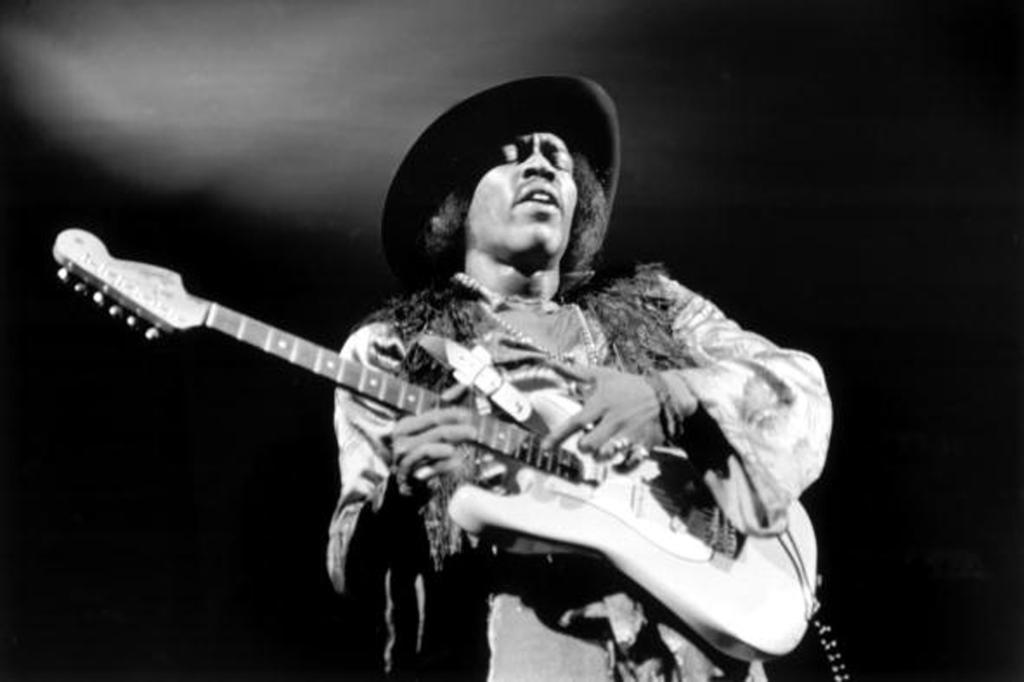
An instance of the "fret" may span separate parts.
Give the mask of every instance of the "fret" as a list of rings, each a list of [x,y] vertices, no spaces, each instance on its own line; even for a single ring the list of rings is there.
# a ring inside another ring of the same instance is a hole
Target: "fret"
[[[402,400],[402,409],[413,414],[418,414],[421,412],[420,405],[422,401],[424,392],[420,387],[409,384]]]
[[[562,450],[559,454],[559,463],[558,472],[560,476],[572,481],[577,481],[581,478],[582,470],[579,461],[573,453]]]
[[[510,441],[505,451],[508,455],[515,456],[519,451],[523,444],[530,436],[529,432],[517,427],[513,427],[509,429],[510,435]]]
[[[572,470],[574,464],[578,461],[575,455],[569,451],[560,449],[559,451],[552,453],[552,457],[550,465],[550,471],[556,475],[563,475],[568,471]]]
[[[541,448],[539,438],[532,450],[532,459],[534,467],[543,471],[545,470],[543,466],[544,458],[551,452]]]
[[[383,404],[387,404],[387,402],[384,398],[384,396],[387,384],[387,374],[382,371],[375,371],[376,383],[374,387],[375,391],[372,397]]]
[[[543,463],[546,451],[540,448],[538,442],[531,449],[531,466],[539,470],[544,471]]]
[[[565,451],[560,451],[548,450],[544,452],[544,460],[543,467],[546,472],[557,475],[559,468],[559,464],[560,453]]]
[[[360,380],[359,387],[359,391],[368,397],[380,401],[384,383],[382,373],[371,368],[364,367]]]
[[[519,443],[517,448],[511,453],[510,452],[511,456],[520,461],[525,461],[524,455],[525,451],[528,446],[529,436],[527,436]]]
[[[535,441],[530,451],[530,465],[536,468],[540,469],[541,462],[544,451],[539,446],[539,441]]]
[[[423,392],[423,398],[421,401],[420,412],[441,407],[440,395],[424,390]]]
[[[566,460],[566,455],[573,456],[568,451],[561,449],[554,451],[548,451],[545,469],[547,471],[553,475],[560,476],[563,472],[563,465]]]
[[[223,307],[216,303],[212,303],[206,322],[208,326],[228,335],[237,337],[237,330],[241,322],[241,316],[234,311]]]
[[[267,352],[280,357],[286,360],[291,361],[294,352],[295,338],[288,334],[269,326],[267,337],[265,343]]]
[[[521,460],[527,464],[532,465],[534,460],[538,442],[535,436],[531,436],[524,441],[520,456]]]
[[[498,432],[498,441],[496,450],[505,455],[509,455],[515,453],[515,427],[505,422],[498,423],[497,434]]]
[[[503,422],[496,422],[492,442],[492,446],[495,451],[502,453],[506,453],[510,452],[509,445],[511,438],[511,430],[508,424]]]
[[[382,401],[391,406],[398,407],[402,406],[402,389],[404,382],[393,376],[386,374],[382,374],[383,380],[383,386],[380,395]]]
[[[565,475],[569,467],[569,462],[572,458],[572,454],[565,450],[560,450],[555,453],[552,462],[552,471],[559,475]]]
[[[549,473],[554,473],[554,464],[556,457],[556,452],[549,450],[541,450],[539,454],[538,468]]]
[[[318,370],[319,374],[337,383],[341,369],[342,361],[339,356],[332,353],[321,356],[320,363]]]
[[[289,360],[294,364],[311,371],[315,371],[316,363],[320,353],[320,348],[316,345],[301,339],[295,338],[293,346],[293,351]]]
[[[474,442],[480,445],[487,447],[487,444],[483,436],[486,426],[486,420],[485,416],[475,412],[470,413],[470,426],[472,426],[474,430]]]
[[[269,352],[273,328],[252,318],[244,317],[239,339]]]
[[[272,327],[247,316],[215,303],[212,303],[210,312],[206,321],[206,325],[234,338],[269,352],[267,343]]]
[[[407,399],[410,386],[406,381],[396,381],[399,388],[399,394],[394,403],[395,408],[405,409]]]
[[[362,379],[363,369],[362,365],[353,361],[342,361],[334,378],[336,382],[352,389],[356,389]]]
[[[324,356],[324,350],[321,346],[313,345],[315,355],[311,364],[308,369],[317,374],[321,374],[322,363]]]
[[[480,424],[478,428],[478,441],[489,449],[494,450],[494,435],[496,419],[485,417],[480,420]]]

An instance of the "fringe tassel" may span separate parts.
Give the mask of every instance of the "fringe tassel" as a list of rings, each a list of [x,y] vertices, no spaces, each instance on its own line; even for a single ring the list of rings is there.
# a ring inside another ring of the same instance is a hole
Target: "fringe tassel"
[[[453,476],[444,476],[439,482],[431,498],[424,509],[424,523],[428,540],[431,559],[435,570],[440,571],[446,557],[459,553],[463,545],[463,531],[452,521],[447,512],[449,502],[460,482]]]

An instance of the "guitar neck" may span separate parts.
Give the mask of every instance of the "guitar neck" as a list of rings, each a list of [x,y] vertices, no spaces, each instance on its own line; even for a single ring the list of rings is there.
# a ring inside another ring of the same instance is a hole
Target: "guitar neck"
[[[334,382],[345,389],[402,412],[416,414],[441,406],[441,400],[438,394],[403,381],[394,376],[357,362],[344,360],[335,352],[216,303],[212,303],[205,324],[209,327]]]
[[[205,325],[331,381],[349,391],[404,413],[417,414],[441,406],[442,402],[439,394],[404,381],[392,375],[357,362],[344,360],[335,352],[211,301]],[[574,454],[566,450],[541,450],[540,439],[536,434],[509,423],[473,412],[473,423],[477,432],[476,444],[496,453],[513,458],[530,466],[570,480],[579,480],[582,474],[580,465]]]

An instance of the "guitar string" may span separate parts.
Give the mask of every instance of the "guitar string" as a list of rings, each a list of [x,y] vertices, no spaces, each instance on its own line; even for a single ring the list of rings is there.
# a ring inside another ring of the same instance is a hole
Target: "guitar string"
[[[653,484],[649,484],[649,489],[655,500],[669,512],[673,514],[680,514],[682,509],[671,497],[669,492]],[[518,425],[505,422],[506,424],[520,434],[520,447],[526,443],[533,457],[538,452],[539,438],[535,433]],[[588,341],[588,352],[592,357],[597,350],[585,321],[581,319]],[[518,334],[522,339],[534,346],[545,350],[534,341],[521,332],[513,328],[508,330],[513,336]],[[235,311],[229,311],[239,317],[244,317],[263,326],[270,327],[266,324]],[[298,337],[288,335],[296,342],[302,342],[315,347],[315,345]],[[234,336],[234,330],[225,330],[216,326],[212,328]],[[515,449],[511,452],[498,452],[517,459]],[[424,394],[428,397],[434,397],[438,394],[428,391]],[[371,371],[370,367],[360,366],[361,371]],[[582,317],[582,311],[575,307],[577,314]],[[224,322],[221,317],[217,317],[214,322]],[[381,373],[381,377],[387,376],[393,378],[385,373]],[[274,330],[278,333],[286,334],[280,330]],[[485,447],[492,448],[484,443],[480,443]],[[224,312],[228,312],[228,309],[221,307]],[[467,286],[473,286],[469,283],[467,279]],[[499,317],[498,323],[503,322]],[[488,306],[481,306],[486,310]]]
[[[672,499],[671,493],[653,484],[648,483],[652,497],[669,513],[679,515],[682,511],[682,507]],[[535,433],[518,425],[505,422],[508,426],[513,428],[520,436],[520,448],[525,444],[531,453],[527,456],[533,458],[539,451],[539,438]],[[495,320],[513,336],[522,342],[526,342],[540,349],[550,355],[558,356],[537,343],[522,332],[507,324],[485,305],[485,310],[495,316]],[[582,313],[578,306],[572,306],[578,317],[585,334],[585,338],[589,357],[594,360],[598,351]],[[270,325],[255,320],[235,311],[230,311],[236,315],[246,318],[270,329]],[[508,452],[498,452],[504,455],[519,459],[515,450]],[[301,342],[314,346],[308,341],[289,335],[293,342]],[[372,369],[365,366],[359,366],[363,373]],[[432,392],[427,391],[425,396],[432,397],[437,396]],[[277,333],[282,335],[287,333],[280,330],[272,329]],[[495,449],[487,444],[479,443],[490,449]],[[386,376],[391,376],[381,372],[381,379]],[[471,286],[471,280],[467,280],[467,286]],[[561,475],[558,471],[550,473]],[[220,331],[225,331],[215,327]]]

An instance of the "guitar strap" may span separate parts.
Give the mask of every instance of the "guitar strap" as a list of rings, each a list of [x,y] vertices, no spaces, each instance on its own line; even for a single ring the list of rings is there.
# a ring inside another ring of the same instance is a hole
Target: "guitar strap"
[[[534,413],[532,405],[526,395],[513,386],[498,369],[494,367],[490,353],[484,348],[478,345],[471,350],[451,340],[435,335],[426,334],[416,342],[437,361],[453,371],[453,377],[462,385],[475,389],[503,412],[517,422],[533,428],[539,420]]]

